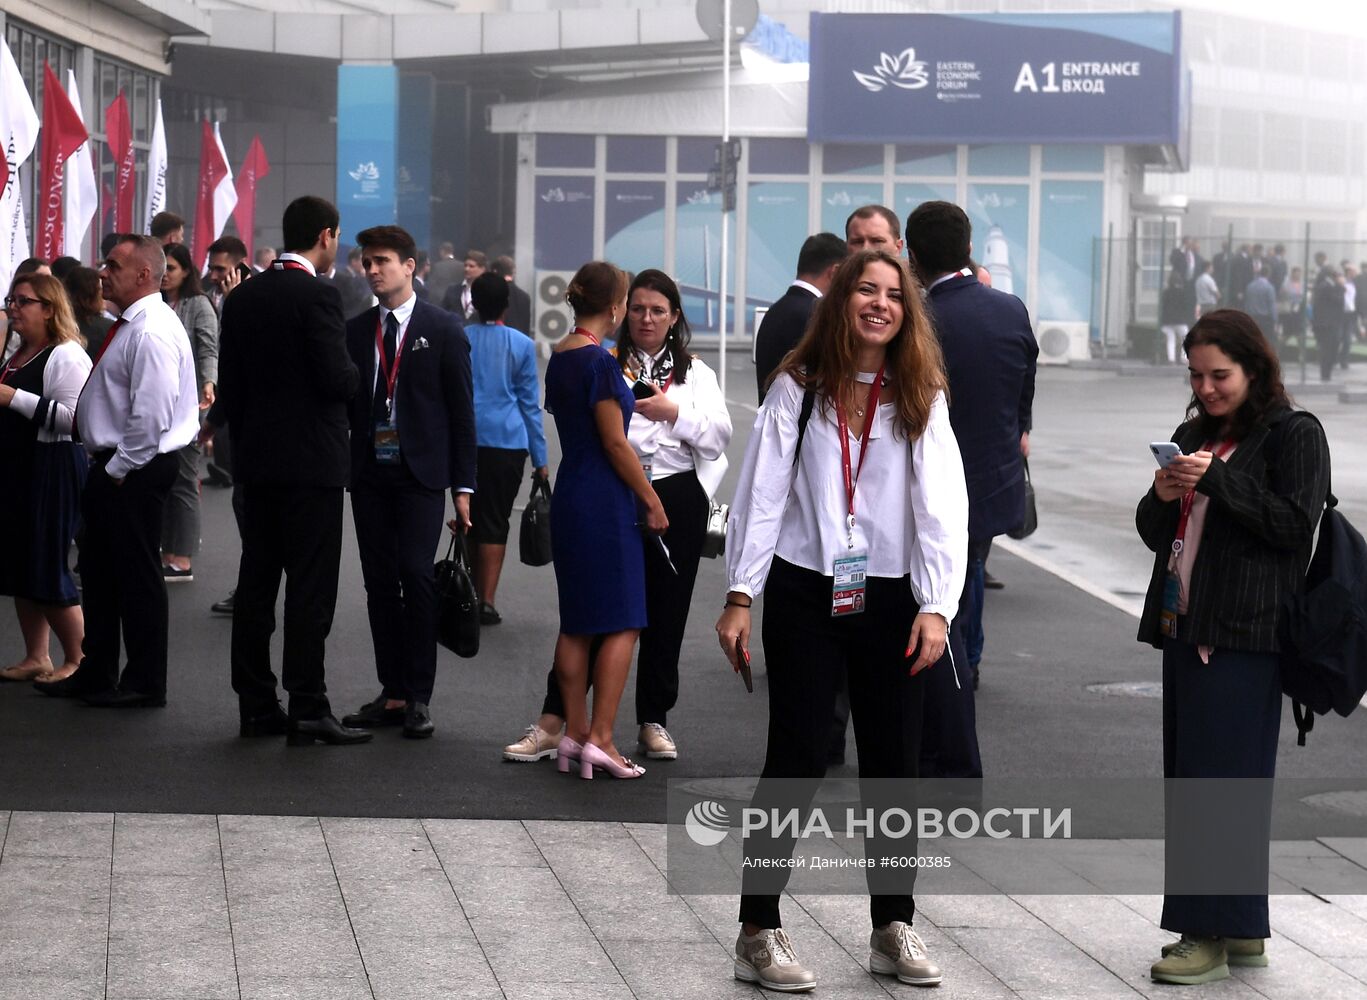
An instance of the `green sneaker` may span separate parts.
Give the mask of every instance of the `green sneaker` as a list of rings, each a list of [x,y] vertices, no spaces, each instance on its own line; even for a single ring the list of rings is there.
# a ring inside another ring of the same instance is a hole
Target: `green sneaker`
[[[1265,967],[1269,965],[1264,939],[1259,938],[1253,939],[1226,937],[1225,942],[1227,957],[1227,964],[1232,967]],[[1175,941],[1162,946],[1162,955],[1166,958],[1179,942]]]
[[[1219,938],[1199,938],[1185,935],[1166,951],[1166,955],[1151,967],[1151,978],[1156,981],[1184,985],[1196,985],[1224,979],[1230,977],[1224,940]]]

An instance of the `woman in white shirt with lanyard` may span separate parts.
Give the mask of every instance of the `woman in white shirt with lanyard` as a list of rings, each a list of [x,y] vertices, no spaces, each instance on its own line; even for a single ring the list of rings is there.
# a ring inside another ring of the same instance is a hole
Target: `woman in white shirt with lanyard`
[[[732,434],[732,421],[713,370],[687,351],[691,336],[676,282],[661,270],[647,269],[636,275],[628,294],[627,321],[618,333],[617,356],[625,377],[634,383],[635,407],[627,435],[663,505],[670,525],[663,538],[670,562],[654,544],[646,545],[645,564],[647,626],[641,633],[635,696],[639,743],[649,759],[677,759],[678,749],[666,726],[668,713],[678,701],[679,658],[705,535],[711,499],[726,471],[725,451]],[[519,741],[504,748],[505,759],[530,761],[554,755],[566,712],[552,670],[540,718]]]
[[[941,349],[905,262],[881,250],[856,252],[842,264],[800,344],[782,365],[765,398],[749,442],[731,512],[727,554],[729,593],[715,630],[734,669],[738,652],[749,661],[752,599],[764,591],[766,604],[762,633],[769,693],[768,743],[764,771],[752,805],[759,808],[804,808],[783,779],[807,779],[811,792],[825,772],[829,723],[837,690],[847,673],[861,778],[902,779],[917,777],[924,671],[942,657],[966,574],[968,504],[961,458],[949,421]],[[790,869],[779,864],[746,864],[734,965],[735,977],[790,993],[814,988],[817,977],[800,963],[779,919],[779,899]],[[912,926],[914,868],[872,869],[870,969],[916,985],[935,985],[942,977]],[[746,858],[765,863],[792,855],[793,838],[747,836]],[[867,857],[915,857],[916,840],[866,836]]]

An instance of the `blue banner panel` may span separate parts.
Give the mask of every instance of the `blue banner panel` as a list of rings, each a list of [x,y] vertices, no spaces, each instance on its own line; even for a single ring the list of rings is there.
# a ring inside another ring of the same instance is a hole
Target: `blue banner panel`
[[[356,232],[372,226],[396,223],[397,183],[398,72],[394,66],[341,65],[338,69],[337,128],[337,206],[341,215],[342,243],[354,243]]]
[[[398,152],[397,191],[397,222],[408,231],[419,249],[430,249],[432,245],[432,155],[435,82],[431,74],[404,74],[400,82],[400,132],[405,138]]]
[[[808,138],[814,142],[844,142],[1178,144],[1181,127],[1180,13],[998,15],[884,14],[812,14]]]

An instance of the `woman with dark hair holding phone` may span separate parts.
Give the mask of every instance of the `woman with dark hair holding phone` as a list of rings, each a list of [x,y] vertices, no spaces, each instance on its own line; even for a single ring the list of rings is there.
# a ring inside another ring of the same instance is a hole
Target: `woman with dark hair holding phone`
[[[115,322],[106,312],[98,274],[93,268],[78,267],[71,270],[63,280],[85,348],[92,358],[99,349],[109,328]]]
[[[67,562],[79,515],[80,496],[89,464],[83,448],[72,439],[76,403],[93,366],[82,345],[63,284],[51,275],[31,273],[15,280],[5,301],[11,331],[19,337],[18,349],[0,369],[0,468],[4,468],[5,486],[0,491],[0,522],[7,530],[6,544],[0,545],[0,593],[12,596],[26,647],[25,659],[0,671],[0,680],[45,682],[63,680],[75,672],[81,660],[84,623],[79,594]],[[54,669],[49,653],[49,639],[54,633],[63,649],[64,663]]]
[[[641,632],[635,698],[639,744],[650,759],[677,759],[678,748],[665,723],[678,698],[680,653],[705,536],[711,499],[726,471],[725,449],[732,434],[731,418],[713,370],[687,350],[691,336],[677,284],[661,270],[640,271],[629,288],[626,323],[618,331],[617,356],[624,378],[632,383],[636,401],[627,437],[662,504],[670,526],[663,538],[670,559],[655,545],[645,550],[645,589],[648,626]],[[505,759],[528,762],[557,754],[565,709],[552,671],[541,716],[519,741],[504,748]]]
[[[797,806],[774,779],[818,780],[826,773],[829,725],[837,692],[846,676],[862,778],[913,779],[918,773],[924,670],[941,660],[967,571],[968,504],[962,460],[949,420],[942,352],[906,262],[883,250],[853,253],[841,266],[802,339],[771,382],[750,437],[731,512],[727,554],[729,592],[715,631],[734,670],[749,656],[752,600],[765,593],[763,639],[769,694],[767,757],[753,805]],[[778,867],[746,864],[733,974],[767,988],[793,992],[814,989],[817,977],[800,963],[778,915],[793,840],[747,836],[746,861],[778,861]],[[871,911],[870,968],[914,985],[934,985],[942,979],[913,925],[912,879],[870,868]],[[915,841],[868,836],[868,858],[915,854]]]
[[[1293,413],[1275,354],[1251,316],[1225,308],[1202,315],[1185,338],[1192,393],[1185,420],[1171,436],[1184,452],[1156,471],[1153,486],[1137,505],[1137,533],[1156,556],[1137,638],[1162,650],[1164,777],[1170,779],[1273,779],[1282,705],[1276,626],[1280,606],[1301,584],[1310,559],[1314,529],[1328,494],[1331,456],[1319,422]],[[1182,935],[1150,969],[1154,981],[1193,985],[1227,977],[1229,965],[1267,965],[1264,940],[1269,936],[1268,895],[1186,894],[1169,882],[1160,925]],[[1188,834],[1194,823],[1170,798],[1167,813],[1169,855],[1180,860],[1198,849],[1231,854]],[[1241,882],[1258,877],[1265,888],[1271,793],[1248,830],[1262,838],[1260,872],[1241,872]]]
[[[660,536],[668,530],[668,519],[626,436],[635,402],[617,361],[601,347],[601,339],[615,330],[626,309],[627,277],[612,264],[596,260],[581,267],[568,286],[566,297],[575,314],[575,328],[556,345],[545,374],[546,409],[553,414],[563,451],[551,502],[552,551],[559,598],[560,630],[555,652],[555,671],[566,712],[567,729],[558,746],[561,771],[576,763],[583,778],[592,778],[595,768],[618,778],[637,778],[645,771],[617,751],[612,732],[639,630],[646,625],[643,529]],[[590,645],[598,643],[594,666],[594,701],[591,719],[587,707]]]
[[[189,337],[196,368],[196,384],[201,387],[200,410],[207,410],[214,400],[218,355],[218,317],[209,298],[202,290],[199,274],[186,247],[180,243],[165,245],[166,269],[161,286],[163,297],[176,313]],[[193,581],[192,559],[198,549],[200,537],[199,448],[196,442],[178,451],[178,473],[167,503],[163,524],[162,539],[163,575],[167,583]]]

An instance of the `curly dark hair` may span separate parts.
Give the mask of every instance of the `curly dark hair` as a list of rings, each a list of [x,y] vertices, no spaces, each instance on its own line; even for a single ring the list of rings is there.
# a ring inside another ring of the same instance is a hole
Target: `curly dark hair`
[[[1187,418],[1194,421],[1207,440],[1228,436],[1239,442],[1257,425],[1278,410],[1290,408],[1294,402],[1284,387],[1278,358],[1257,324],[1249,315],[1239,310],[1226,308],[1213,311],[1200,317],[1184,339],[1183,347],[1188,356],[1194,347],[1206,345],[1214,346],[1241,367],[1249,382],[1248,396],[1228,421],[1207,414],[1197,394],[1193,393],[1187,409]]]

